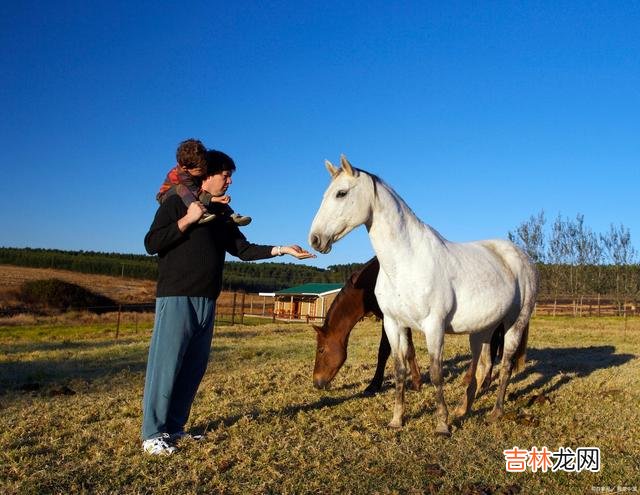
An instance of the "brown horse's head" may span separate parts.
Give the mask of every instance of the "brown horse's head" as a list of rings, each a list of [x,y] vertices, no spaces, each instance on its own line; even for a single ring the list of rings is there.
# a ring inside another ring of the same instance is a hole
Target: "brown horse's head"
[[[355,324],[364,316],[370,312],[382,317],[374,292],[375,284],[379,270],[379,264],[377,258],[373,258],[360,270],[351,275],[332,303],[328,311],[322,327],[314,326],[317,342],[315,365],[313,375],[314,387],[324,389],[335,376],[347,358],[347,346],[350,333]]]
[[[315,363],[313,374],[313,383],[316,388],[321,389],[325,389],[337,373],[347,358],[347,354],[346,343],[335,333],[327,332],[324,327],[314,326],[316,333],[317,345]]]

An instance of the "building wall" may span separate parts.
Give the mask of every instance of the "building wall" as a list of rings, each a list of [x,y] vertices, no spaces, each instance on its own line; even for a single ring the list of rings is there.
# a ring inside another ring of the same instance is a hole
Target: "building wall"
[[[322,318],[325,316],[330,306],[337,296],[338,292],[321,297],[305,296],[293,296],[293,307],[291,301],[291,296],[276,296],[275,307],[277,317],[291,317],[292,308],[297,311],[293,318],[305,318],[308,316]]]

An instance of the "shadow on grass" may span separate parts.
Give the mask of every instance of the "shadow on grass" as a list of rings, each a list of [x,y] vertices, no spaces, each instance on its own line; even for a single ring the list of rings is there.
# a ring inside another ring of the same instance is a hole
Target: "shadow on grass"
[[[509,401],[514,401],[535,393],[536,396],[548,396],[559,390],[573,380],[586,377],[599,370],[619,367],[638,357],[632,354],[616,354],[615,345],[600,346],[537,349],[530,347],[527,351],[527,360],[525,369],[511,378],[507,391]],[[459,383],[462,391],[464,389],[461,380],[470,362],[470,357],[467,353],[444,361],[445,383]],[[386,376],[379,394],[395,388],[393,375]],[[491,387],[481,395],[496,394],[498,380],[495,378],[499,369],[499,363],[494,369],[494,379]],[[337,390],[350,390],[366,386],[366,384],[355,382],[338,387]],[[422,368],[423,387],[430,385],[427,361]],[[486,407],[479,409],[473,409],[470,414],[486,414],[492,407]],[[538,375],[536,379],[523,387],[516,389],[517,384],[527,381],[533,375]],[[417,415],[431,414],[434,408],[428,407]],[[338,404],[345,400],[338,400]]]
[[[47,358],[24,361],[11,361],[0,363],[0,395],[13,391],[46,393],[47,389],[53,386],[65,385],[74,380],[80,380],[91,381],[115,375],[125,370],[135,373],[144,373],[147,353],[146,349],[129,349],[117,356],[110,355],[103,358],[87,357],[82,358],[61,356],[54,358]]]
[[[614,345],[602,346],[559,348],[538,349],[530,347],[527,351],[527,362],[525,370],[512,378],[511,382],[515,384],[527,380],[531,374],[540,374],[538,378],[524,387],[517,390],[510,394],[510,398],[515,399],[526,395],[534,391],[538,394],[543,394],[547,395],[557,391],[574,379],[586,377],[598,370],[619,367],[638,357],[632,354],[616,354]],[[554,380],[559,376],[559,380]]]
[[[470,359],[470,355],[460,355],[443,361],[444,377],[445,383],[451,382],[455,382],[460,376],[466,372]],[[426,358],[421,365],[419,362],[423,386],[430,384],[429,367],[429,362],[428,357],[425,353]],[[393,374],[386,374],[381,387],[377,393],[383,393],[390,389],[395,388],[395,380]],[[367,386],[369,382],[356,382],[345,384],[335,388],[335,390],[349,390],[361,387],[363,389]],[[375,370],[375,362],[365,368],[368,370]],[[408,372],[407,381],[410,382],[410,375]],[[412,391],[409,387],[407,390],[410,392]],[[370,376],[373,378],[373,371]]]
[[[242,414],[234,415],[223,418],[203,424],[194,425],[193,429],[193,433],[200,434],[216,429],[220,426],[230,427],[239,421],[245,418],[255,421],[265,418],[269,421],[275,417],[284,417],[291,418],[302,412],[306,412],[320,410],[329,407],[333,407],[352,400],[361,400],[369,398],[360,393],[356,393],[351,395],[342,397],[329,397],[323,396],[319,400],[306,404],[297,404],[289,405],[277,410],[273,409],[261,411],[253,411]]]
[[[6,358],[0,364],[0,396],[12,391],[38,393],[46,393],[49,388],[67,384],[75,380],[93,381],[108,378],[124,371],[143,375],[146,369],[148,350],[148,343],[133,339],[114,339],[99,342],[91,341],[63,341],[13,345],[11,344],[0,345],[0,350]],[[228,347],[216,346],[216,353],[228,351]],[[34,356],[29,354],[39,352],[57,354],[53,355]]]

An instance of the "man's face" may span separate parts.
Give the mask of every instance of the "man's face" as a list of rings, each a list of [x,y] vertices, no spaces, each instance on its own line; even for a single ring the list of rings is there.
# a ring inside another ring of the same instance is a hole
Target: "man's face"
[[[209,176],[203,181],[202,185],[202,189],[208,192],[214,196],[221,196],[225,194],[228,188],[232,182],[232,171],[222,171],[222,172]]]

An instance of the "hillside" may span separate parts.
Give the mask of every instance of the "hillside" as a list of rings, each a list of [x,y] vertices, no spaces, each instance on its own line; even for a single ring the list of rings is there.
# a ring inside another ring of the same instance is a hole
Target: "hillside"
[[[32,268],[7,265],[0,265],[0,308],[6,308],[18,305],[16,294],[24,282],[29,281],[56,278],[74,284],[123,304],[132,304],[153,302],[155,295],[155,281],[103,275],[89,274],[57,269],[45,268]]]

